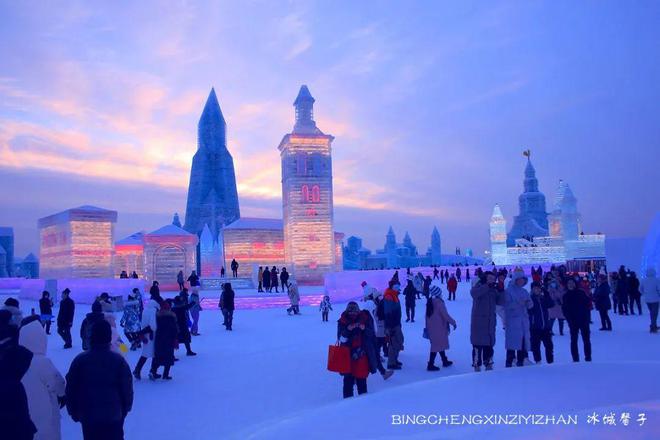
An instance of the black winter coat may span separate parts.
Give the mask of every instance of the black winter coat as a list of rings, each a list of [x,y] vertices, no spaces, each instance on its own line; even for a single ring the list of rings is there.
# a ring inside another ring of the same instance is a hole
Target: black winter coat
[[[543,295],[530,295],[534,306],[528,310],[530,321],[530,329],[537,330],[551,330],[551,322],[549,318],[548,311],[550,308],[554,307],[555,303],[547,292],[544,292]]]
[[[590,321],[590,300],[586,293],[582,290],[577,288],[573,290],[567,290],[562,299],[562,311],[569,325],[578,325],[576,326],[588,325]]]
[[[154,362],[160,366],[170,366],[174,364],[174,350],[177,342],[178,330],[176,314],[171,311],[162,311],[157,312],[156,316],[157,324],[157,329],[155,334],[154,351]]]
[[[122,422],[132,407],[133,401],[133,382],[130,368],[124,359],[120,354],[111,351],[109,345],[92,346],[90,350],[79,354],[73,361],[66,376],[66,403],[68,411],[74,421],[85,423],[99,423]]]
[[[41,298],[39,301],[40,314],[43,315],[51,315],[52,317],[52,308],[53,304],[50,298]]]
[[[233,311],[235,308],[235,301],[234,303],[235,294],[233,290],[228,290],[230,291],[224,291],[221,296],[220,302],[221,304],[221,308],[226,310]]]
[[[89,312],[86,316],[81,325],[80,334],[82,342],[83,350],[89,350],[91,346],[91,332],[92,328],[95,323],[105,319],[104,313],[100,312]]]
[[[268,288],[269,288],[271,284],[271,279],[270,272],[267,268],[266,270],[264,270],[262,279],[263,287]]]
[[[59,327],[71,326],[73,322],[75,309],[75,303],[71,298],[67,297],[60,302],[59,310],[57,318],[57,323]]]
[[[611,310],[612,306],[610,298],[610,285],[606,282],[596,287],[594,294],[594,302],[596,310]]]
[[[405,305],[409,307],[414,307],[417,293],[417,291],[412,284],[413,283],[409,283],[404,289],[403,294],[405,298]]]
[[[32,439],[37,430],[30,417],[26,393],[21,381],[30,366],[33,356],[32,352],[21,346],[16,345],[15,341],[8,341],[0,346],[0,439]]]
[[[172,310],[175,314],[177,323],[178,331],[177,338],[179,343],[191,343],[191,336],[188,325],[189,318],[188,314],[188,310],[192,307],[193,304],[187,304],[185,305],[175,306]]]

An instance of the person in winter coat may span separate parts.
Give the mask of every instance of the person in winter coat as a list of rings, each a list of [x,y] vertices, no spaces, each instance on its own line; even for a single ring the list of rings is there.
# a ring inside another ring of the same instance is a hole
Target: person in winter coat
[[[239,263],[234,259],[232,259],[230,267],[231,267],[233,277],[235,278],[238,277],[238,273]]]
[[[155,380],[162,377],[165,380],[171,380],[170,369],[175,360],[174,351],[178,343],[177,338],[179,331],[177,323],[177,318],[168,301],[164,301],[161,305],[160,309],[156,314],[157,327],[154,342],[154,356],[152,365],[149,375],[149,380]],[[160,366],[164,367],[163,375],[158,374],[157,370]]]
[[[271,292],[271,278],[270,271],[268,267],[265,267],[263,274],[263,288],[265,292]]]
[[[496,280],[495,275],[491,272],[485,272],[471,289],[470,294],[473,300],[471,314],[470,341],[473,347],[472,352],[472,365],[477,372],[481,370],[481,366],[485,365],[486,370],[493,370],[493,363],[494,347],[496,339],[496,309],[498,301],[502,301],[502,296],[498,291],[496,287]]]
[[[270,291],[272,292],[273,287],[275,289],[276,293],[279,293],[278,288],[278,272],[277,267],[273,266],[270,273],[271,275],[271,280],[270,287],[271,285]]]
[[[150,289],[150,296],[152,299],[156,299],[157,302],[162,302],[162,298],[160,294],[160,290],[158,281],[153,281],[152,285]]]
[[[367,378],[369,374],[369,365],[366,350],[366,345],[364,334],[367,324],[365,315],[360,313],[359,305],[352,301],[347,304],[346,310],[341,315],[338,321],[337,330],[337,340],[338,344],[348,347],[351,352],[351,372],[343,374],[343,398],[353,397],[354,393],[354,387],[357,386],[357,391],[359,395],[367,393]]]
[[[132,280],[133,279],[137,279],[139,278],[137,273],[135,272],[137,271],[133,271],[131,275]]]
[[[232,331],[233,319],[233,315],[235,307],[234,298],[235,298],[235,294],[230,283],[224,283],[222,287],[223,289],[220,300],[220,308],[223,314],[224,320],[224,324],[227,331]]]
[[[286,267],[283,267],[281,272],[280,275],[280,279],[283,292],[285,287],[286,287],[288,293],[289,287],[289,283],[288,283],[290,276],[286,269]]]
[[[600,315],[601,327],[599,330],[604,331],[612,331],[612,323],[608,314],[608,312],[612,307],[610,299],[610,288],[607,282],[607,275],[602,274],[597,277],[597,286],[594,293],[594,297],[595,307],[598,311]]]
[[[12,312],[3,308],[0,312],[0,439],[32,440],[37,430],[31,418],[28,403],[28,398],[22,380],[29,369],[34,355],[25,347],[18,345],[18,324],[14,326]]]
[[[439,271],[437,267],[434,267],[433,270],[433,279],[440,279],[439,275]],[[444,273],[443,276],[444,278]]]
[[[37,432],[34,438],[38,440],[57,440],[61,439],[60,416],[60,409],[64,402],[65,390],[65,380],[52,362],[46,355],[48,339],[44,330],[36,319],[20,328],[19,344],[32,352],[33,356],[28,369],[22,380],[28,400],[30,415],[37,428]]]
[[[513,272],[513,278],[504,292],[504,307],[506,327],[505,330],[505,344],[507,352],[506,357],[506,367],[511,367],[516,356],[516,366],[523,366],[528,352],[530,348],[530,324],[528,310],[534,306],[528,291],[524,287],[527,283],[527,278],[522,270],[518,269]]]
[[[414,322],[415,312],[415,303],[416,299],[417,291],[414,286],[413,281],[409,279],[403,293],[405,300],[406,318],[406,322]]]
[[[383,306],[386,336],[389,337],[388,356],[388,364],[387,368],[393,370],[397,370],[401,369],[402,363],[398,361],[399,352],[403,350],[404,339],[401,327],[401,316],[402,318],[401,305],[399,300],[400,286],[394,279],[389,282],[389,286],[384,293]]]
[[[455,277],[456,275],[457,282],[461,282],[462,280],[461,276],[462,276],[461,270],[460,267],[458,267],[455,272]]]
[[[369,366],[369,372],[373,374],[377,372],[386,380],[393,375],[394,371],[392,370],[387,370],[383,367],[382,360],[379,354],[379,350],[376,336],[375,335],[375,326],[373,316],[366,310],[360,310],[360,321],[365,322],[364,334],[363,335],[364,346]]]
[[[62,292],[62,298],[59,305],[59,310],[57,318],[57,331],[58,333],[64,341],[64,348],[67,349],[72,348],[71,328],[72,328],[75,311],[75,303],[70,297],[70,290],[66,287]]]
[[[91,338],[93,325],[98,321],[105,320],[105,316],[102,310],[101,304],[96,300],[92,305],[91,309],[92,311],[86,315],[81,325],[80,331],[80,335],[82,342],[82,347],[84,351],[90,350],[91,344]]]
[[[660,306],[660,284],[656,276],[656,270],[652,267],[648,267],[646,273],[646,278],[643,279],[641,283],[641,291],[644,301],[647,305],[650,315],[650,333],[658,333],[658,314]]]
[[[185,287],[184,280],[184,274],[182,270],[180,270],[177,275],[177,282],[180,292]]]
[[[430,287],[431,285],[433,280],[430,276],[426,276],[423,283],[422,293],[424,297],[428,299],[430,292]]]
[[[83,436],[85,440],[108,439],[123,439],[123,426],[125,418],[132,408],[133,398],[133,386],[130,368],[122,356],[111,351],[109,346],[111,341],[111,329],[107,321],[103,320],[95,323],[92,328],[91,349],[78,355],[73,361],[66,376],[66,403],[67,409],[73,420],[82,424]]]
[[[322,316],[322,321],[324,322],[328,322],[328,319],[329,311],[333,310],[332,307],[329,295],[325,294],[322,301],[320,304],[319,311],[321,312]]]
[[[635,314],[634,309],[635,303],[637,306],[639,316],[642,315],[641,299],[640,282],[635,272],[634,271],[630,273],[629,283],[629,304],[630,314],[633,315]]]
[[[413,279],[413,284],[416,291],[416,299],[421,299],[421,295],[423,291],[424,287],[424,277],[422,273],[418,272]]]
[[[563,336],[564,332],[564,326],[565,318],[561,308],[563,297],[565,290],[556,278],[552,277],[549,281],[547,289],[549,294],[555,305],[549,310],[549,316],[552,321],[551,326],[551,330],[554,325],[554,321],[558,320],[559,334]]]
[[[365,281],[362,284],[364,291],[363,301],[372,301],[374,306],[372,310],[372,314],[374,321],[374,330],[376,338],[376,351],[380,357],[381,348],[384,356],[387,357],[388,349],[386,340],[384,316],[384,311],[383,294],[376,289],[370,286]]]
[[[456,292],[458,285],[458,281],[456,277],[452,274],[449,279],[448,277],[447,284],[447,289],[449,293],[448,301],[449,300],[455,300],[456,298]]]
[[[197,272],[193,270],[187,280],[188,280],[189,283],[192,291],[194,292],[198,292],[200,288],[200,281],[199,276],[195,273]]]
[[[530,329],[530,343],[535,363],[541,363],[541,343],[544,346],[546,362],[551,365],[554,360],[554,350],[551,331],[552,327],[552,322],[549,316],[549,310],[554,306],[554,302],[547,291],[544,291],[540,282],[533,282],[531,286],[532,293],[531,297],[533,305],[529,311]]]
[[[288,296],[290,300],[290,307],[286,310],[289,315],[293,314],[298,315],[300,314],[299,307],[300,297],[297,284],[294,279],[292,280],[288,289]]]
[[[263,291],[263,275],[264,277],[263,267],[261,266],[259,266],[258,273],[258,293],[262,293]]]
[[[466,270],[466,275],[465,277],[467,283],[468,281],[468,284],[471,280],[470,275],[470,271],[468,267]]]
[[[589,303],[589,299],[584,291],[578,288],[574,279],[569,278],[567,282],[567,290],[563,298],[563,302],[562,309],[568,323],[571,337],[571,353],[574,362],[579,362],[578,339],[578,335],[581,334],[583,340],[585,361],[591,362],[591,349],[589,320],[590,316]]]
[[[130,347],[131,351],[136,350],[141,344],[141,339],[139,334],[141,329],[141,323],[139,313],[139,303],[132,293],[128,295],[128,299],[124,305],[123,315],[120,321],[120,326],[123,327],[125,336],[131,345]]]
[[[180,344],[184,344],[187,356],[196,356],[197,354],[191,350],[191,340],[192,340],[188,325],[189,319],[189,310],[192,306],[192,304],[187,302],[183,294],[185,290],[179,296],[175,297],[172,312],[174,312],[178,329],[177,339]]]
[[[610,283],[612,295],[613,311],[614,315],[618,313],[618,299],[617,295],[618,287],[618,273],[614,272],[610,274]]]
[[[449,342],[448,338],[451,324],[455,330],[457,326],[455,320],[449,315],[445,304],[442,298],[442,291],[440,287],[432,285],[430,291],[430,295],[426,307],[426,331],[431,344],[429,358],[427,366],[427,371],[438,371],[440,368],[434,365],[436,354],[439,353],[441,357],[443,367],[448,367],[454,363],[448,360],[445,352],[449,347]]]
[[[200,312],[203,310],[201,304],[199,295],[197,292],[193,292],[190,296],[190,303],[191,305],[190,310],[190,314],[192,319],[192,323],[190,331],[192,336],[199,336],[198,326],[199,328],[199,322]]]
[[[139,381],[141,378],[141,371],[148,358],[152,359],[151,366],[153,370],[154,362],[154,344],[155,333],[157,329],[157,324],[156,315],[160,308],[161,303],[154,299],[160,297],[152,297],[147,303],[144,309],[142,317],[140,335],[142,339],[142,352],[140,357],[133,372],[133,376]]]
[[[618,308],[618,315],[629,315],[628,306],[629,302],[628,291],[628,281],[625,272],[621,272],[623,273],[619,273],[618,278],[615,294],[617,298]]]
[[[43,291],[41,299],[39,301],[40,315],[40,319],[42,324],[45,328],[47,335],[50,335],[50,331],[53,315],[52,309],[53,305],[53,302],[48,291]]]

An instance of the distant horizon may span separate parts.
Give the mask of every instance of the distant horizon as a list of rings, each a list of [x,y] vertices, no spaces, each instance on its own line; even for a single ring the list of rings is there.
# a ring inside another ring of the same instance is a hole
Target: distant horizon
[[[660,205],[657,165],[660,161],[660,127],[657,123],[657,104],[660,100],[660,61],[651,55],[660,51],[660,4],[651,1],[633,9],[615,1],[571,5],[570,9],[543,2],[515,6],[505,3],[480,8],[459,1],[432,5],[392,4],[383,9],[368,1],[344,9],[322,4],[269,3],[265,5],[209,2],[159,5],[142,2],[120,8],[82,3],[33,7],[26,3],[6,3],[0,6],[6,25],[0,31],[0,185],[11,190],[0,193],[0,226],[14,227],[16,256],[38,255],[37,218],[85,204],[118,211],[117,241],[139,230],[150,231],[170,222],[175,211],[183,218],[191,161],[196,148],[197,123],[210,90],[214,86],[227,124],[228,148],[234,159],[242,216],[281,218],[280,166],[277,145],[295,122],[292,103],[301,84],[307,84],[315,100],[315,119],[322,132],[333,135],[335,230],[360,237],[372,252],[382,247],[390,225],[400,242],[407,230],[421,253],[426,251],[434,225],[440,230],[443,251],[471,248],[477,258],[488,248],[488,223],[493,206],[499,202],[510,229],[522,186],[525,159],[521,152],[529,147],[549,213],[560,178],[573,188],[586,233],[601,232],[611,238],[643,238]]]

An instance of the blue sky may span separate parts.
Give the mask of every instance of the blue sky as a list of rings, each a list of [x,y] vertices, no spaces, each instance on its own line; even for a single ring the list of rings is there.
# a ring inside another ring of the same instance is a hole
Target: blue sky
[[[407,229],[420,249],[428,246],[433,225],[439,226],[446,252],[459,245],[482,252],[488,244],[488,220],[494,203],[499,202],[509,222],[516,213],[524,166],[521,150],[529,148],[550,209],[558,179],[568,180],[579,201],[585,230],[619,237],[642,236],[659,204],[660,116],[660,3],[650,1],[456,2],[273,2],[20,2],[0,1],[0,183],[2,187],[0,224],[15,226],[17,255],[37,250],[36,219],[84,203],[119,210],[118,238],[140,229],[152,230],[170,221],[173,212],[184,213],[189,168],[196,146],[196,124],[211,86],[215,86],[228,126],[229,149],[234,156],[243,216],[281,216],[280,171],[277,144],[293,124],[292,102],[301,83],[307,84],[316,99],[315,114],[320,129],[334,135],[335,215],[338,230],[363,237],[368,248],[381,247],[390,223],[401,238]]]

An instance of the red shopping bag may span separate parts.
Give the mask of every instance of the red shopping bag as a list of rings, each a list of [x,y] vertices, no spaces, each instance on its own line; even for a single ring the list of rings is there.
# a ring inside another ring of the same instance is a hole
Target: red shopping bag
[[[330,345],[328,351],[328,362],[327,369],[334,372],[341,373],[351,373],[351,368],[350,349],[345,346],[334,345]]]

